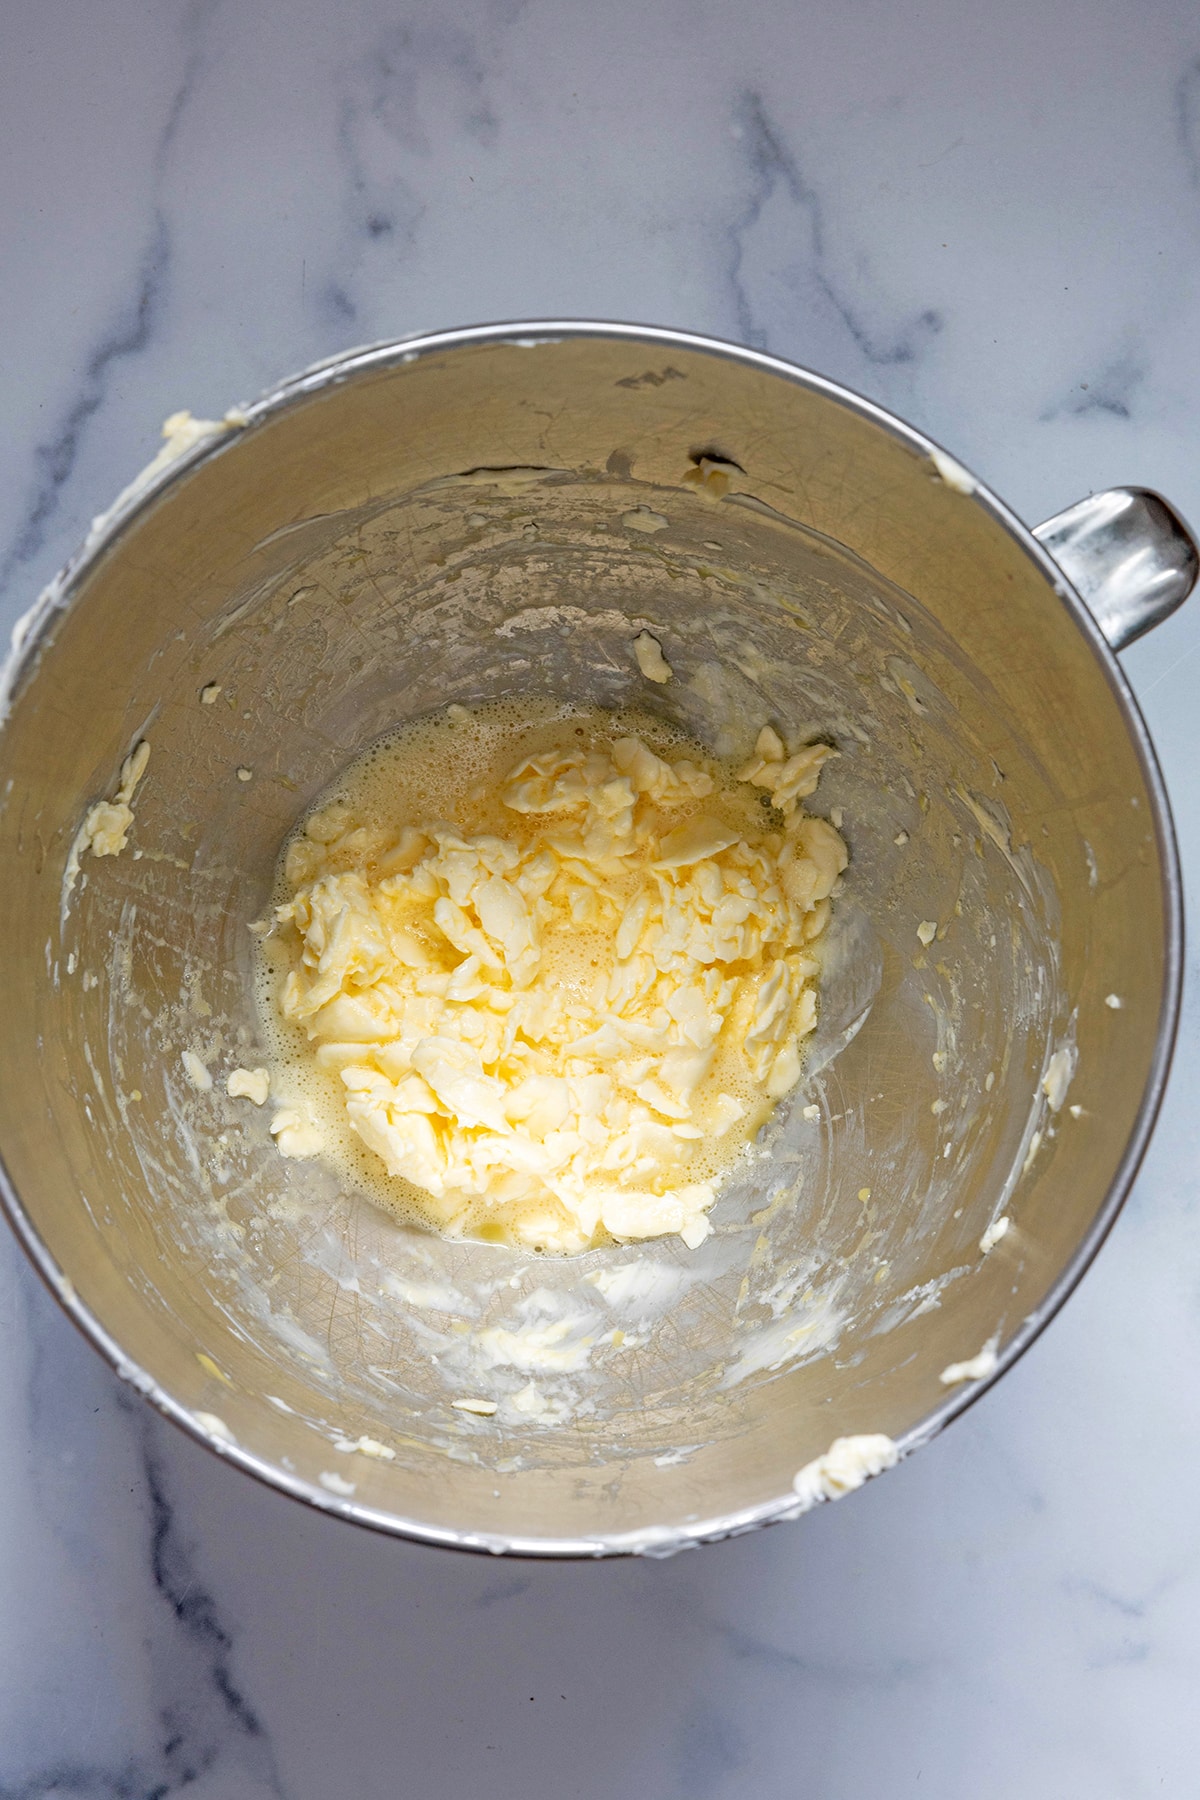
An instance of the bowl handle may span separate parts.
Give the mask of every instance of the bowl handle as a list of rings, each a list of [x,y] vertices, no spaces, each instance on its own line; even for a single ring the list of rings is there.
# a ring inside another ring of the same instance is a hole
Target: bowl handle
[[[1189,527],[1159,494],[1142,488],[1115,488],[1089,496],[1033,528],[1033,534],[1048,551],[1083,600],[1112,649],[1118,651],[1169,616],[1190,594],[1200,572],[1200,551]]]

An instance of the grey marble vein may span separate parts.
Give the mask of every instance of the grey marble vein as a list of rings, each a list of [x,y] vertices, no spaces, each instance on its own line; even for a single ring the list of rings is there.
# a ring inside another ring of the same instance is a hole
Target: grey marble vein
[[[129,302],[89,355],[77,391],[51,438],[33,447],[34,476],[32,497],[20,532],[0,562],[0,596],[6,591],[15,576],[44,546],[48,526],[59,508],[62,492],[74,471],[85,429],[106,400],[116,366],[146,348],[163,302],[170,257],[169,233],[163,214],[156,209],[149,239],[133,277]]]
[[[489,95],[489,64],[475,35],[456,24],[428,18],[392,25],[343,73],[336,131],[337,156],[345,172],[347,236],[356,266],[363,250],[372,247],[403,260],[411,258],[428,205],[421,192],[423,170],[433,161],[448,130],[485,152],[495,146],[500,126]],[[347,280],[334,275],[317,295],[317,304],[329,320],[350,323],[359,316]],[[508,26],[521,14],[518,4],[497,13],[498,22]]]
[[[1097,414],[1120,420],[1130,420],[1135,403],[1147,380],[1147,369],[1144,359],[1130,350],[1121,352],[1073,386],[1064,397],[1047,408],[1040,416],[1046,423],[1062,417],[1083,418]]]
[[[120,1406],[135,1415],[131,1422],[141,1441],[142,1471],[150,1514],[147,1550],[154,1583],[170,1623],[166,1630],[152,1625],[154,1740],[122,1762],[69,1759],[34,1760],[28,1774],[16,1780],[0,1780],[0,1800],[39,1800],[52,1795],[77,1796],[79,1800],[168,1800],[211,1774],[231,1800],[286,1800],[268,1733],[233,1671],[234,1644],[212,1593],[205,1584],[182,1533],[154,1441],[155,1427],[142,1402],[121,1396]]]
[[[181,37],[185,52],[181,74],[171,95],[152,155],[153,187],[156,197],[144,246],[128,282],[128,299],[103,330],[88,355],[73,396],[50,437],[32,447],[34,468],[31,496],[21,528],[9,548],[0,557],[0,599],[20,571],[40,551],[77,462],[85,432],[106,401],[120,366],[149,346],[168,298],[172,253],[171,233],[162,199],[163,186],[183,118],[194,97],[205,62],[203,31],[221,0],[190,0],[181,17]]]
[[[1200,56],[1190,62],[1178,80],[1175,93],[1175,119],[1181,151],[1193,186],[1200,187]]]
[[[70,1332],[31,1271],[18,1265],[3,1301],[5,1334],[18,1327],[29,1426],[49,1454],[29,1471],[31,1495],[46,1548],[59,1554],[84,1593],[93,1588],[111,1613],[140,1612],[141,1644],[135,1647],[118,1624],[108,1639],[115,1657],[141,1648],[147,1683],[129,1755],[114,1755],[109,1709],[123,1712],[127,1699],[120,1681],[97,1669],[90,1684],[72,1667],[44,1670],[54,1705],[37,1731],[23,1731],[20,1752],[0,1726],[0,1800],[27,1800],[59,1794],[90,1800],[166,1800],[209,1776],[242,1800],[288,1800],[265,1725],[236,1668],[235,1635],[180,1514],[169,1465],[173,1433]],[[75,1663],[87,1643],[87,1617],[66,1633],[66,1662]],[[108,1499],[94,1517],[97,1497]],[[8,1343],[8,1367],[17,1361]]]
[[[829,234],[825,206],[769,113],[762,94],[752,90],[742,95],[735,112],[738,149],[746,165],[746,195],[740,210],[729,226],[729,279],[733,288],[739,339],[760,348],[788,348],[771,342],[772,333],[763,321],[747,275],[748,249],[756,234],[770,233],[762,251],[771,259],[790,298],[795,317],[792,329],[801,341],[813,332],[813,323],[803,316],[814,308],[831,318],[863,363],[878,372],[914,363],[946,324],[941,311],[931,306],[885,331],[869,323],[860,302],[851,297],[830,266]]]
[[[245,1767],[264,1792],[283,1797],[267,1731],[232,1670],[234,1642],[222,1619],[216,1599],[205,1584],[190,1546],[184,1538],[155,1439],[161,1428],[141,1401],[129,1396],[123,1403],[136,1413],[144,1481],[150,1509],[150,1564],[155,1586],[172,1615],[189,1664],[187,1685],[164,1701],[161,1715],[167,1735],[161,1752],[164,1768],[180,1789],[225,1751],[230,1738],[245,1752]]]
[[[729,1779],[745,1771],[749,1756],[749,1740],[727,1708],[719,1706],[708,1696],[697,1696],[690,1704],[681,1722],[676,1750],[679,1795],[689,1800],[708,1800],[709,1796],[731,1791]]]
[[[713,1626],[731,1658],[779,1673],[802,1677],[806,1684],[844,1692],[850,1689],[888,1689],[916,1684],[929,1676],[935,1666],[933,1659],[902,1658],[886,1659],[868,1653],[856,1658],[838,1657],[816,1650],[792,1651],[714,1621]]]

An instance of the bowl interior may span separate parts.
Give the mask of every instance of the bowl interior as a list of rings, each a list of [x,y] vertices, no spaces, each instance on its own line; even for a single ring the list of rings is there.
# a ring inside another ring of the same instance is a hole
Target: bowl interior
[[[579,1544],[770,1507],[798,1467],[846,1431],[911,1432],[945,1405],[944,1365],[1011,1338],[1046,1299],[1103,1206],[1149,1081],[1164,983],[1164,907],[1152,796],[1105,668],[1025,550],[980,502],[947,486],[909,444],[825,394],[695,351],[658,387],[620,389],[628,344],[585,339],[524,349],[498,344],[381,365],[278,403],[150,502],[84,570],[24,674],[3,740],[4,917],[16,1002],[5,1037],[1,1143],[25,1211],[65,1281],[154,1387],[268,1477],[388,1525],[474,1540]],[[561,1259],[431,1236],[396,1221],[320,1164],[282,1161],[261,1111],[224,1097],[223,1074],[261,1058],[248,925],[265,911],[281,840],[310,802],[373,737],[450,703],[544,694],[661,713],[727,756],[746,756],[762,722],[838,744],[811,808],[839,814],[853,856],[827,945],[821,1020],[804,1074],[714,1208],[715,1235],[696,1252],[670,1240]],[[128,849],[63,879],[85,807],[114,788],[122,756],[143,737],[152,747]],[[631,644],[642,628],[660,638],[675,674],[663,687],[641,678]],[[1003,1214],[1014,1225],[986,1257],[979,1238]],[[186,1076],[185,1051],[212,1071],[203,1093]],[[749,431],[754,383],[772,403]],[[463,1397],[495,1403],[488,1417],[454,1407]]]

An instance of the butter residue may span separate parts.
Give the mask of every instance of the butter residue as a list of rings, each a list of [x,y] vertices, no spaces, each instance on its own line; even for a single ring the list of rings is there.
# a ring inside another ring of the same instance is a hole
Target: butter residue
[[[719,456],[699,455],[683,475],[683,482],[693,487],[701,498],[714,503],[722,499],[729,493],[734,476],[742,474],[739,465]]]
[[[621,515],[621,523],[628,529],[647,535],[652,535],[668,528],[670,523],[668,518],[645,505],[640,505]]]
[[[234,1435],[224,1420],[217,1415],[206,1411],[198,1411],[193,1414],[194,1421],[209,1436],[225,1443],[232,1444],[236,1442]]]
[[[348,1498],[353,1496],[356,1490],[356,1484],[347,1480],[335,1471],[321,1471],[317,1478],[320,1484],[328,1491],[342,1497]]]
[[[579,1371],[587,1365],[593,1338],[573,1336],[574,1328],[571,1319],[557,1319],[528,1325],[515,1330],[499,1326],[487,1328],[478,1334],[477,1345],[487,1367],[511,1367],[525,1373],[540,1372],[567,1373]]]
[[[941,1372],[940,1381],[944,1386],[985,1379],[993,1373],[998,1365],[998,1336],[988,1340],[974,1357],[949,1365]]]
[[[63,899],[70,895],[79,873],[82,856],[86,850],[98,857],[117,856],[127,847],[129,831],[134,821],[132,803],[136,789],[145,773],[150,755],[150,743],[144,739],[139,741],[122,763],[118,786],[111,800],[97,802],[89,808],[70,848],[63,877]]]
[[[1061,1109],[1075,1072],[1078,1060],[1078,1053],[1074,1043],[1066,1043],[1055,1051],[1048,1062],[1042,1084],[1042,1090],[1046,1096],[1051,1112],[1056,1113]]]
[[[242,408],[230,408],[221,420],[197,419],[187,410],[176,411],[164,421],[161,431],[163,445],[151,460],[118,495],[107,509],[93,519],[89,535],[89,544],[106,531],[115,518],[152,487],[166,470],[199,446],[242,428],[248,423],[248,416]]]
[[[175,412],[165,421],[161,431],[165,442],[153,459],[122,489],[112,504],[92,519],[80,555],[93,553],[117,520],[156,486],[160,476],[196,448],[246,426],[250,421],[248,412],[239,407],[229,409],[221,420],[197,420],[187,411]],[[7,717],[26,648],[45,621],[62,608],[67,590],[79,567],[79,558],[56,576],[12,626],[9,655],[0,662],[0,723]]]
[[[861,1434],[837,1438],[827,1451],[803,1467],[794,1478],[793,1487],[805,1511],[823,1501],[839,1499],[897,1463],[899,1459],[898,1446],[886,1434]]]
[[[269,1128],[280,1152],[285,1158],[308,1159],[320,1155],[325,1146],[324,1136],[317,1124],[303,1107],[283,1107],[276,1112]]]
[[[393,1448],[372,1437],[363,1435],[354,1440],[343,1438],[336,1441],[334,1447],[340,1451],[351,1454],[356,1453],[375,1460],[391,1461],[395,1460],[396,1453]]]
[[[672,678],[673,671],[663,652],[661,642],[644,629],[633,641],[634,654],[642,675],[655,683],[664,684]]]
[[[818,962],[813,953],[848,853],[834,828],[800,809],[833,749],[818,743],[789,755],[778,732],[765,726],[751,761],[732,778],[694,745],[691,756],[658,754],[645,739],[662,727],[627,733],[607,714],[560,708],[557,724],[500,733],[485,709],[441,731],[438,765],[462,771],[458,786],[444,774],[441,804],[458,822],[405,808],[420,733],[369,754],[361,780],[348,770],[335,797],[310,813],[287,849],[276,921],[274,1006],[315,1047],[307,1055],[338,1091],[343,1118],[396,1182],[398,1203],[451,1236],[471,1232],[563,1252],[677,1232],[691,1248],[703,1241],[721,1176],[801,1071],[801,1041],[815,1026]],[[285,1155],[319,1154],[319,1128],[287,1105],[271,1125]],[[765,814],[745,785],[767,789],[774,808]]]
[[[1006,1236],[1011,1227],[1011,1219],[1006,1215],[1001,1215],[986,1228],[979,1241],[979,1247],[981,1254],[986,1255]]]
[[[261,1067],[254,1069],[238,1068],[231,1070],[226,1079],[226,1093],[231,1098],[244,1097],[250,1099],[255,1105],[262,1106],[268,1098],[270,1087],[270,1075],[266,1068]]]
[[[974,494],[978,485],[973,476],[960,464],[941,449],[934,447],[930,451],[931,460],[938,475],[942,482],[953,490],[967,496]]]
[[[208,1092],[212,1090],[213,1084],[212,1075],[202,1059],[195,1051],[188,1049],[183,1051],[181,1059],[185,1074],[191,1086],[198,1092]]]

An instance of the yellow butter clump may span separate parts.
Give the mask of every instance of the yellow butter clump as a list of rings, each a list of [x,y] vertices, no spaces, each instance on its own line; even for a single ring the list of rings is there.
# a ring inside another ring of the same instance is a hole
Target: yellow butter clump
[[[361,795],[346,777],[339,798],[311,813],[287,849],[275,933],[278,1013],[312,1045],[318,1069],[338,1085],[346,1120],[428,1222],[453,1235],[470,1231],[559,1252],[677,1232],[690,1247],[703,1241],[721,1175],[800,1074],[802,1041],[815,1025],[818,964],[812,951],[848,853],[837,831],[801,810],[832,750],[815,744],[789,756],[778,733],[765,726],[751,762],[732,775],[703,754],[658,754],[643,732],[622,732],[610,715],[577,711],[524,736],[536,747],[514,756],[521,735],[509,730],[507,762],[496,764],[496,727],[456,708],[459,743],[479,733],[491,776],[452,795],[454,819],[413,816],[406,809],[403,739],[395,740],[391,805],[382,805],[379,756]]]

